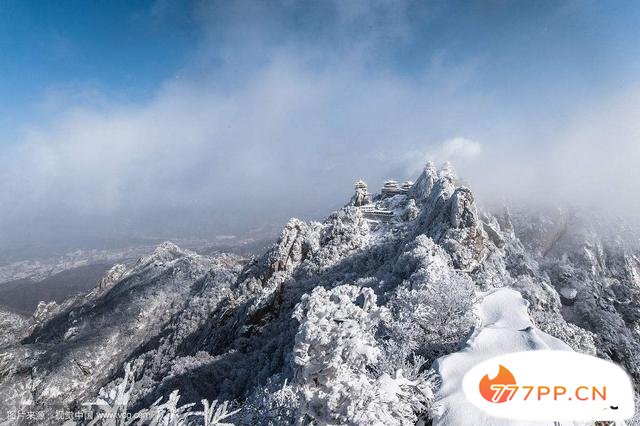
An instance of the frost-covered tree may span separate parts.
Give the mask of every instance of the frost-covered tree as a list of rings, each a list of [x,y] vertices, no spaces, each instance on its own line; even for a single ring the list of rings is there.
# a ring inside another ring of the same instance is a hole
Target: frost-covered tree
[[[240,410],[228,411],[228,402],[219,403],[215,400],[210,403],[206,400],[202,400],[203,411],[194,411],[195,402],[179,405],[180,395],[178,390],[173,390],[165,402],[161,402],[163,398],[157,400],[148,408],[134,413],[128,412],[128,407],[135,384],[134,375],[131,365],[126,363],[124,376],[112,390],[101,389],[95,401],[82,404],[94,409],[93,418],[87,425],[114,426],[141,425],[156,426],[177,426],[190,424],[190,420],[200,418],[205,426],[233,426],[233,424],[225,421]]]
[[[204,398],[201,402],[203,406],[203,412],[201,413],[204,421],[204,426],[233,426],[233,423],[229,423],[224,421],[226,419],[237,413],[240,410],[236,410],[229,412],[227,409],[228,404],[226,401],[220,404],[215,400],[210,403]]]
[[[424,380],[409,380],[400,369],[392,375],[386,373],[378,374],[375,367],[382,351],[374,336],[382,318],[388,315],[386,308],[377,306],[375,293],[369,288],[362,289],[351,285],[341,285],[329,291],[319,286],[309,295],[305,295],[293,314],[300,324],[294,349],[296,369],[296,379],[301,388],[303,401],[300,414],[303,420],[312,420],[319,423],[368,425],[373,424],[397,425],[414,424],[418,418],[418,413],[425,412],[430,393]]]
[[[475,298],[475,287],[468,275],[452,270],[450,257],[443,249],[426,236],[420,234],[399,257],[394,268],[395,275],[406,278],[395,290],[388,304],[391,314],[385,318],[384,326],[388,339],[385,345],[384,355],[389,363],[401,365],[414,353],[420,354],[430,361],[452,350],[463,339],[474,323],[472,308]]]
[[[407,244],[395,263],[393,270],[393,275],[400,280],[407,280],[410,288],[415,288],[423,286],[427,283],[451,276],[452,262],[450,256],[438,245],[430,238],[425,235],[418,235],[415,239]]]
[[[453,350],[464,338],[474,324],[474,318],[472,310],[475,294],[472,282],[463,275],[455,275],[425,284],[410,290],[406,284],[398,288],[389,305],[392,313],[391,321],[385,322],[391,338],[389,351],[399,352],[399,356],[406,357],[415,352],[424,356],[431,361],[440,356]]]
[[[297,418],[301,401],[301,388],[297,385],[291,385],[286,378],[283,382],[277,375],[268,380],[266,385],[262,386],[257,391],[253,392],[243,405],[243,424],[264,425],[274,426],[295,423]]]
[[[132,424],[135,420],[127,410],[129,402],[134,385],[134,375],[130,364],[126,363],[125,367],[124,376],[118,385],[111,390],[101,389],[96,400],[92,402],[82,404],[85,406],[91,407],[95,409],[94,418],[88,425],[117,426]]]
[[[228,403],[224,402],[220,404],[215,400],[210,403],[205,399],[200,402],[203,406],[203,411],[193,411],[194,403],[189,403],[179,406],[178,404],[180,397],[178,390],[174,390],[163,404],[159,398],[149,409],[142,410],[134,414],[133,418],[136,420],[138,425],[159,426],[179,426],[193,424],[191,420],[202,420],[203,426],[233,426],[233,424],[225,421],[234,414],[239,410],[228,412]]]

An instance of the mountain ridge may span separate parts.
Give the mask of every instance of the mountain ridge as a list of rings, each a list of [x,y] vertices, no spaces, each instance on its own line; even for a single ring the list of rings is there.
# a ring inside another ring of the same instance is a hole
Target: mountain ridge
[[[63,406],[76,409],[103,390],[116,389],[129,364],[134,379],[128,407],[134,411],[149,409],[157,399],[167,399],[176,388],[184,401],[197,403],[202,399],[228,400],[240,410],[232,418],[238,424],[324,423],[353,424],[413,424],[419,421],[438,421],[438,371],[431,366],[436,360],[459,350],[480,322],[472,310],[480,293],[502,288],[517,290],[528,303],[527,313],[536,327],[578,351],[617,361],[640,384],[640,266],[637,253],[622,242],[600,237],[596,229],[569,216],[546,217],[538,223],[534,214],[503,210],[495,215],[478,208],[472,191],[460,183],[450,164],[439,169],[428,161],[415,183],[387,182],[380,193],[368,194],[365,182],[356,182],[356,192],[348,204],[321,222],[290,219],[275,245],[262,255],[248,259],[226,253],[206,257],[166,242],[131,267],[114,266],[95,290],[57,305],[45,305],[1,348],[0,387],[4,411],[28,402],[37,407]]]

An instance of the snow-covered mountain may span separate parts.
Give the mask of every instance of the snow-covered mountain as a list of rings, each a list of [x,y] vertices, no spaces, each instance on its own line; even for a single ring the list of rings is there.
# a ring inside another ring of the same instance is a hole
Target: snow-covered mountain
[[[447,425],[499,424],[473,413],[459,394],[459,380],[471,365],[496,354],[517,350],[556,348],[594,354],[622,365],[640,387],[640,250],[625,238],[629,233],[622,227],[606,225],[592,215],[565,210],[504,209],[497,213],[480,210],[470,189],[461,185],[451,167],[427,164],[415,183],[387,182],[380,193],[370,194],[365,183],[359,180],[352,201],[320,223],[290,219],[276,244],[260,257],[246,258],[230,254],[200,255],[166,242],[131,267],[116,264],[93,291],[58,304],[42,303],[28,322],[3,313],[0,346],[0,415],[7,417],[12,409],[28,407],[48,413],[45,420],[54,425],[53,409],[79,410],[92,401],[94,411],[119,410],[147,414],[153,410],[170,423],[298,424],[406,425],[420,422]]]

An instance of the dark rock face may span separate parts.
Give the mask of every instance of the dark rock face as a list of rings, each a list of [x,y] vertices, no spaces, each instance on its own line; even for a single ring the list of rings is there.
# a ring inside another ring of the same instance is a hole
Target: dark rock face
[[[507,286],[519,291],[529,303],[530,316],[536,326],[578,350],[608,358],[623,365],[640,385],[640,252],[583,221],[564,214],[525,214],[506,210],[495,215],[480,211],[470,189],[460,185],[450,166],[438,170],[429,162],[412,187],[402,194],[369,197],[365,190],[357,193],[349,204],[319,223],[290,219],[276,244],[260,257],[246,259],[232,255],[200,256],[167,242],[129,268],[116,264],[90,293],[55,304],[41,304],[31,320],[6,317],[13,325],[0,344],[0,389],[0,412],[27,402],[36,407],[64,406],[71,408],[96,397],[100,388],[113,389],[129,363],[136,379],[128,406],[135,411],[145,408],[179,388],[182,402],[199,402],[202,398],[234,401],[241,409],[234,420],[242,424],[281,424],[293,421],[304,395],[294,348],[300,327],[300,306],[317,313],[317,320],[335,333],[348,318],[324,319],[317,301],[327,296],[337,312],[375,312],[380,318],[367,316],[368,344],[373,345],[370,358],[405,365],[409,355],[392,347],[393,337],[416,325],[399,316],[400,307],[416,312],[432,300],[430,290],[437,289],[444,303],[456,303],[441,289],[469,292]],[[431,341],[429,348],[412,348],[430,364],[435,357],[452,350],[468,332],[470,311],[450,310],[459,317],[430,326],[429,337],[448,335],[447,343]],[[365,214],[368,207],[391,213],[388,220],[375,220]],[[354,295],[353,302],[340,299],[342,293]],[[374,320],[385,324],[376,334]],[[445,330],[449,323],[457,324],[456,330]],[[354,296],[364,288],[362,301]],[[254,417],[267,411],[271,417]],[[388,380],[382,376],[368,380]],[[335,354],[325,353],[330,361]]]

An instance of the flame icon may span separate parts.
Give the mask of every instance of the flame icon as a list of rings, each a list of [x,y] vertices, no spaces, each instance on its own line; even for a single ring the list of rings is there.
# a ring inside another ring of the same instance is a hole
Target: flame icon
[[[489,379],[489,375],[485,375],[480,381],[479,386],[480,393],[485,400],[494,403],[502,403],[508,401],[513,395],[516,383],[516,380],[514,376],[507,368],[502,365],[499,365],[499,371],[497,376],[493,379]]]

